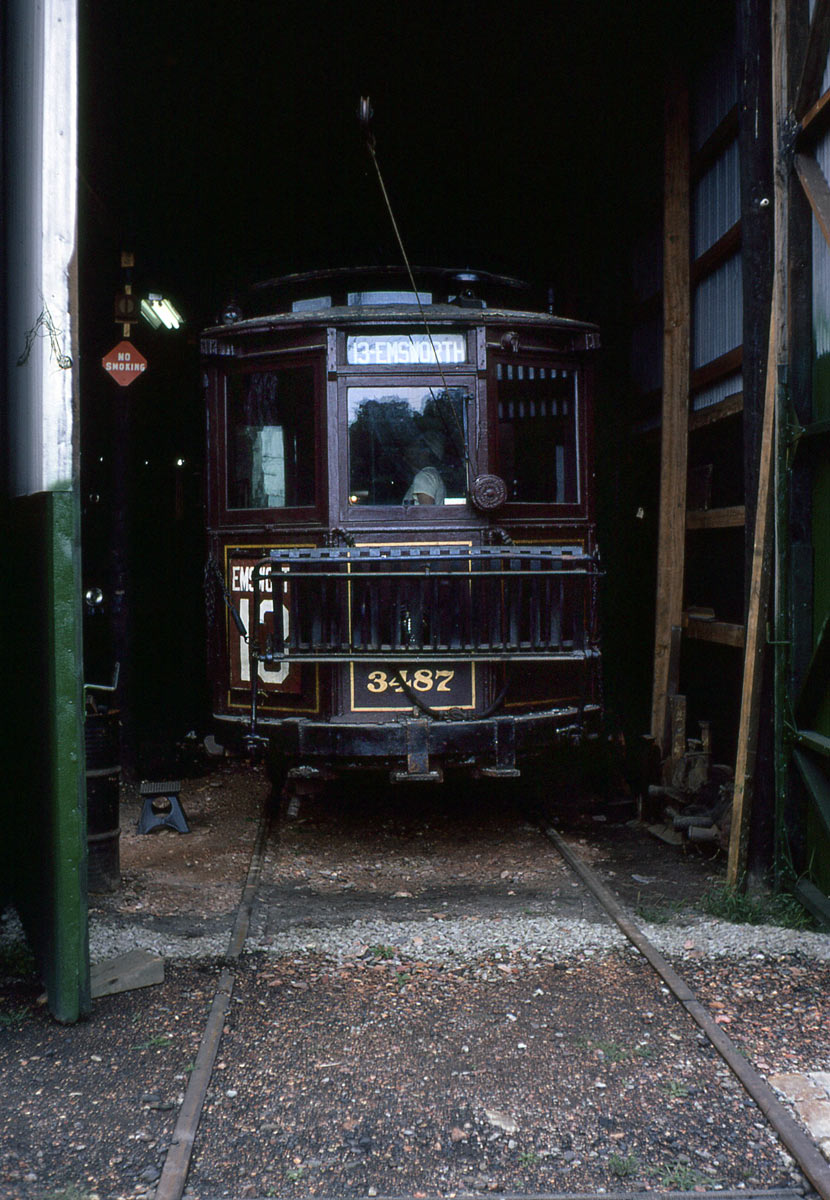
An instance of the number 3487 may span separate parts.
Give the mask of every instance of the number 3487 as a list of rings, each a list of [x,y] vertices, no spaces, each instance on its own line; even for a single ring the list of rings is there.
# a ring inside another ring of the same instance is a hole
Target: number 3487
[[[418,692],[426,692],[451,693],[450,685],[455,673],[454,670],[420,668],[410,674],[407,670],[401,670],[399,674],[407,686]],[[402,694],[404,689],[397,674],[390,674],[382,670],[375,670],[368,673],[367,690],[378,695],[389,690]]]

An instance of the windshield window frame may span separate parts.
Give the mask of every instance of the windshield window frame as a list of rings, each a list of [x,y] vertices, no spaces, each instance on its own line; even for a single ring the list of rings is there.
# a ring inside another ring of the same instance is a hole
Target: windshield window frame
[[[375,525],[382,519],[383,525],[427,520],[447,523],[470,518],[473,512],[467,495],[464,504],[416,505],[394,504],[353,504],[349,503],[350,483],[350,443],[348,395],[349,388],[387,389],[392,393],[395,389],[414,388],[421,390],[431,387],[435,392],[444,392],[445,383],[448,389],[462,388],[470,397],[467,407],[465,451],[468,455],[470,446],[475,446],[478,434],[477,383],[475,370],[468,363],[465,370],[445,371],[443,380],[435,366],[405,372],[389,370],[355,373],[353,369],[339,376],[337,384],[337,408],[340,439],[338,454],[339,504],[341,523]]]

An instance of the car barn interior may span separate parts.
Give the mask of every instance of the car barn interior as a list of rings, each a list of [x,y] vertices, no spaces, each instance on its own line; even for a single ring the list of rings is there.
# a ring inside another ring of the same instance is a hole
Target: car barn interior
[[[828,3],[787,0],[526,5],[495,19],[474,6],[251,5],[242,16],[177,4],[69,4],[66,93],[77,87],[77,175],[50,143],[3,201],[10,220],[4,268],[6,325],[34,332],[29,345],[59,346],[71,329],[72,422],[65,467],[41,477],[27,469],[61,422],[32,401],[24,340],[11,333],[4,364],[7,378],[6,552],[20,564],[35,544],[56,573],[6,593],[7,671],[17,703],[7,730],[6,894],[37,948],[52,1011],[70,1021],[87,1008],[85,823],[65,819],[85,789],[83,711],[118,709],[118,745],[99,751],[131,780],[169,780],[188,736],[209,737],[209,660],[205,637],[205,406],[199,356],[201,332],[230,318],[245,321],[252,285],[299,272],[390,266],[450,267],[527,279],[550,314],[599,327],[594,423],[605,727],[633,791],[683,789],[705,763],[732,771],[727,856],[730,882],[771,875],[826,921],[830,886],[827,658],[827,401],[825,377],[829,190],[826,176]],[[22,212],[49,173],[50,154],[69,172],[77,204],[76,288],[61,311],[30,312],[31,266],[14,250],[15,229],[32,232]],[[57,102],[34,70],[6,83],[4,137],[9,156],[21,150],[30,88],[45,113]],[[25,4],[12,4],[1,28],[9,54],[33,40]],[[362,464],[361,490],[388,486]],[[564,504],[574,484],[563,475],[552,496]],[[371,98],[371,132],[359,118],[360,97]],[[262,506],[285,502],[263,489]],[[26,414],[45,412],[40,432]],[[279,485],[302,490],[302,475]]]

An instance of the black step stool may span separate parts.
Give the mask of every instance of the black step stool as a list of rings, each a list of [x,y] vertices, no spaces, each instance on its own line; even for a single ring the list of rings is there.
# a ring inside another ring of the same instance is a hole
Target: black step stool
[[[182,833],[190,832],[189,828],[178,797],[181,787],[181,781],[163,781],[159,782],[143,782],[140,786],[140,794],[144,799],[142,811],[138,824],[138,832],[143,835],[161,827],[167,827]]]

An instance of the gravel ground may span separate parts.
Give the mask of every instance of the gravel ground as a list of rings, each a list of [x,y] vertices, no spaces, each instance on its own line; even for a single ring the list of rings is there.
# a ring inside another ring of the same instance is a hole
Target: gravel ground
[[[232,1015],[197,1141],[190,1184],[194,1196],[327,1195],[388,1195],[482,1191],[530,1193],[603,1189],[775,1187],[801,1182],[756,1108],[641,961],[614,951],[598,960],[504,961],[501,977],[490,981],[416,961],[368,960],[335,969],[323,959],[249,959],[240,975]]]
[[[336,816],[325,801],[309,801],[269,848],[247,951],[238,963],[234,996],[197,1141],[187,1190],[194,1200],[274,1195],[325,1196],[775,1187],[802,1183],[756,1108],[650,971],[567,872],[557,854],[501,797],[478,794],[456,810],[419,792],[394,807],[344,795]],[[6,1102],[0,1112],[0,1196],[44,1200],[152,1196],[202,1033],[253,842],[266,781],[227,764],[182,790],[192,833],[139,836],[131,830],[140,810],[135,792],[123,797],[122,889],[93,901],[91,943],[96,960],[142,944],[167,955],[164,984],[97,1000],[89,1021],[63,1029],[48,1019],[12,919],[0,925],[0,1078]],[[658,844],[627,824],[628,807],[590,802],[563,813],[566,838],[630,906],[669,922],[644,926],[762,1074],[830,1070],[830,939],[823,935],[707,921],[696,907],[702,893],[721,878],[723,864]]]

